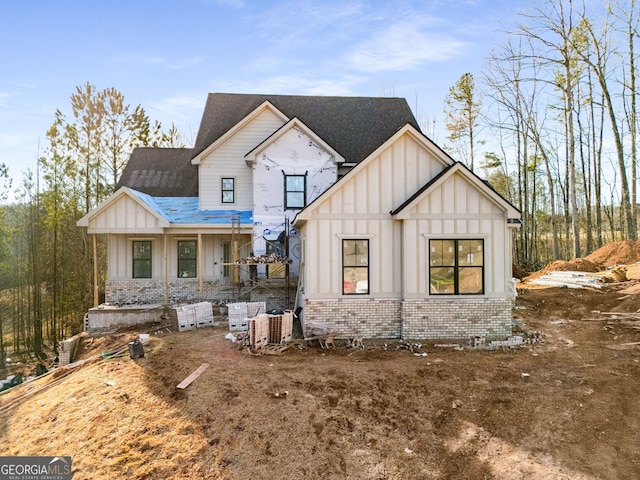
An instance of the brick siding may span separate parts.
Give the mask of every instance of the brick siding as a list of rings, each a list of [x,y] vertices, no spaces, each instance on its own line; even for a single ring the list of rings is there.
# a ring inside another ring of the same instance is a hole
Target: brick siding
[[[241,286],[221,285],[217,282],[203,281],[203,293],[201,295],[198,279],[177,279],[169,282],[169,303],[176,303],[206,301],[217,303],[251,302],[264,301],[268,310],[279,308],[292,309],[295,298],[295,283],[291,283],[289,289],[286,288],[285,280],[266,280],[264,285],[253,286]],[[162,304],[164,300],[164,281],[133,279],[129,280],[106,280],[105,302],[112,305],[143,304]]]
[[[303,312],[304,318],[305,336],[310,336],[310,324],[315,323],[325,325],[337,337],[391,338],[399,338],[401,334],[401,303],[394,300],[350,300],[306,301]]]
[[[511,312],[513,304],[513,298],[501,298],[455,299],[435,299],[412,301],[405,301],[402,306],[403,324],[402,339],[465,339],[472,335],[490,338],[499,338],[511,335]]]
[[[495,339],[511,335],[511,311],[513,304],[513,298],[491,299],[487,298],[469,299],[455,298],[457,299],[434,299],[409,301],[383,300],[354,300],[306,301],[304,312],[305,336],[310,336],[311,325],[322,325],[337,337],[346,337],[361,336],[365,338],[401,338],[406,340],[467,339],[471,334]]]

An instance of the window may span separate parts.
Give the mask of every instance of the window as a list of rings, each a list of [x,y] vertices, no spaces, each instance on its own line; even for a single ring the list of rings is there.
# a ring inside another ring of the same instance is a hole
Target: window
[[[342,240],[343,270],[343,294],[347,295],[356,294],[369,294],[369,240]]]
[[[484,275],[483,240],[478,239],[470,240],[430,240],[430,289],[432,294],[484,294]]]
[[[285,209],[301,209],[305,207],[306,191],[306,175],[285,175]]]
[[[221,203],[235,203],[235,178],[221,178]]]
[[[178,249],[178,271],[177,276],[181,278],[192,278],[196,277],[197,247],[197,242],[194,240],[189,240],[185,241],[177,241]]]
[[[133,260],[132,267],[132,278],[152,278],[152,241],[132,241],[132,256]]]

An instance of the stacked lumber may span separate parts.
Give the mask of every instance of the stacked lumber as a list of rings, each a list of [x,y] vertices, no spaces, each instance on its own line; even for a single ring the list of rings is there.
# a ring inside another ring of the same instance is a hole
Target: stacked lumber
[[[256,256],[251,256],[238,259],[235,263],[238,264],[249,264],[247,265],[256,264],[260,264],[283,263],[292,263],[291,260],[286,257],[279,255],[275,253]]]
[[[266,314],[261,314],[249,320],[250,347],[255,350],[266,346],[269,342],[269,316]]]
[[[549,286],[562,286],[570,288],[578,288],[589,287],[600,288],[604,285],[604,280],[595,274],[590,272],[566,271],[551,271],[544,275],[529,281],[530,284]]]

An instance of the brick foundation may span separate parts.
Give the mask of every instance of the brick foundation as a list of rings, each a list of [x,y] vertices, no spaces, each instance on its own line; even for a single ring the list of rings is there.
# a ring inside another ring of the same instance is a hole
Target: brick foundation
[[[169,303],[180,303],[190,301],[207,301],[215,303],[228,303],[265,301],[268,310],[279,308],[292,309],[295,296],[295,287],[297,279],[292,279],[288,290],[284,280],[271,279],[266,280],[257,286],[243,286],[221,285],[217,282],[203,281],[203,293],[201,294],[198,279],[176,279],[169,282]],[[107,280],[105,287],[105,302],[112,305],[145,304],[162,304],[164,300],[164,282],[153,280],[139,280]]]
[[[510,298],[491,299],[487,298],[470,299],[457,298],[455,299],[436,299],[404,301],[396,300],[376,300],[306,301],[304,310],[305,336],[310,336],[310,325],[315,324],[324,326],[337,337],[361,336],[365,338],[401,338],[406,340],[467,339],[471,334],[494,339],[511,335],[511,311],[514,301]]]
[[[493,299],[488,298],[468,299],[434,299],[403,302],[402,309],[403,320],[402,339],[466,339],[471,335],[481,336],[489,338],[499,338],[511,335],[511,310],[514,302],[511,298]]]
[[[401,303],[394,300],[349,300],[338,301],[306,301],[303,312],[304,318],[305,336],[310,336],[310,322],[325,325],[337,337],[351,337],[358,336],[366,338],[399,338],[401,334]]]

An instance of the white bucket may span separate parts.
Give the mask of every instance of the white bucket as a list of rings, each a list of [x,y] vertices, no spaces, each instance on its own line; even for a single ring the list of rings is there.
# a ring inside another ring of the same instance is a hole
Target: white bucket
[[[145,344],[147,344],[149,340],[149,334],[141,334],[140,333],[139,338],[140,343]]]

